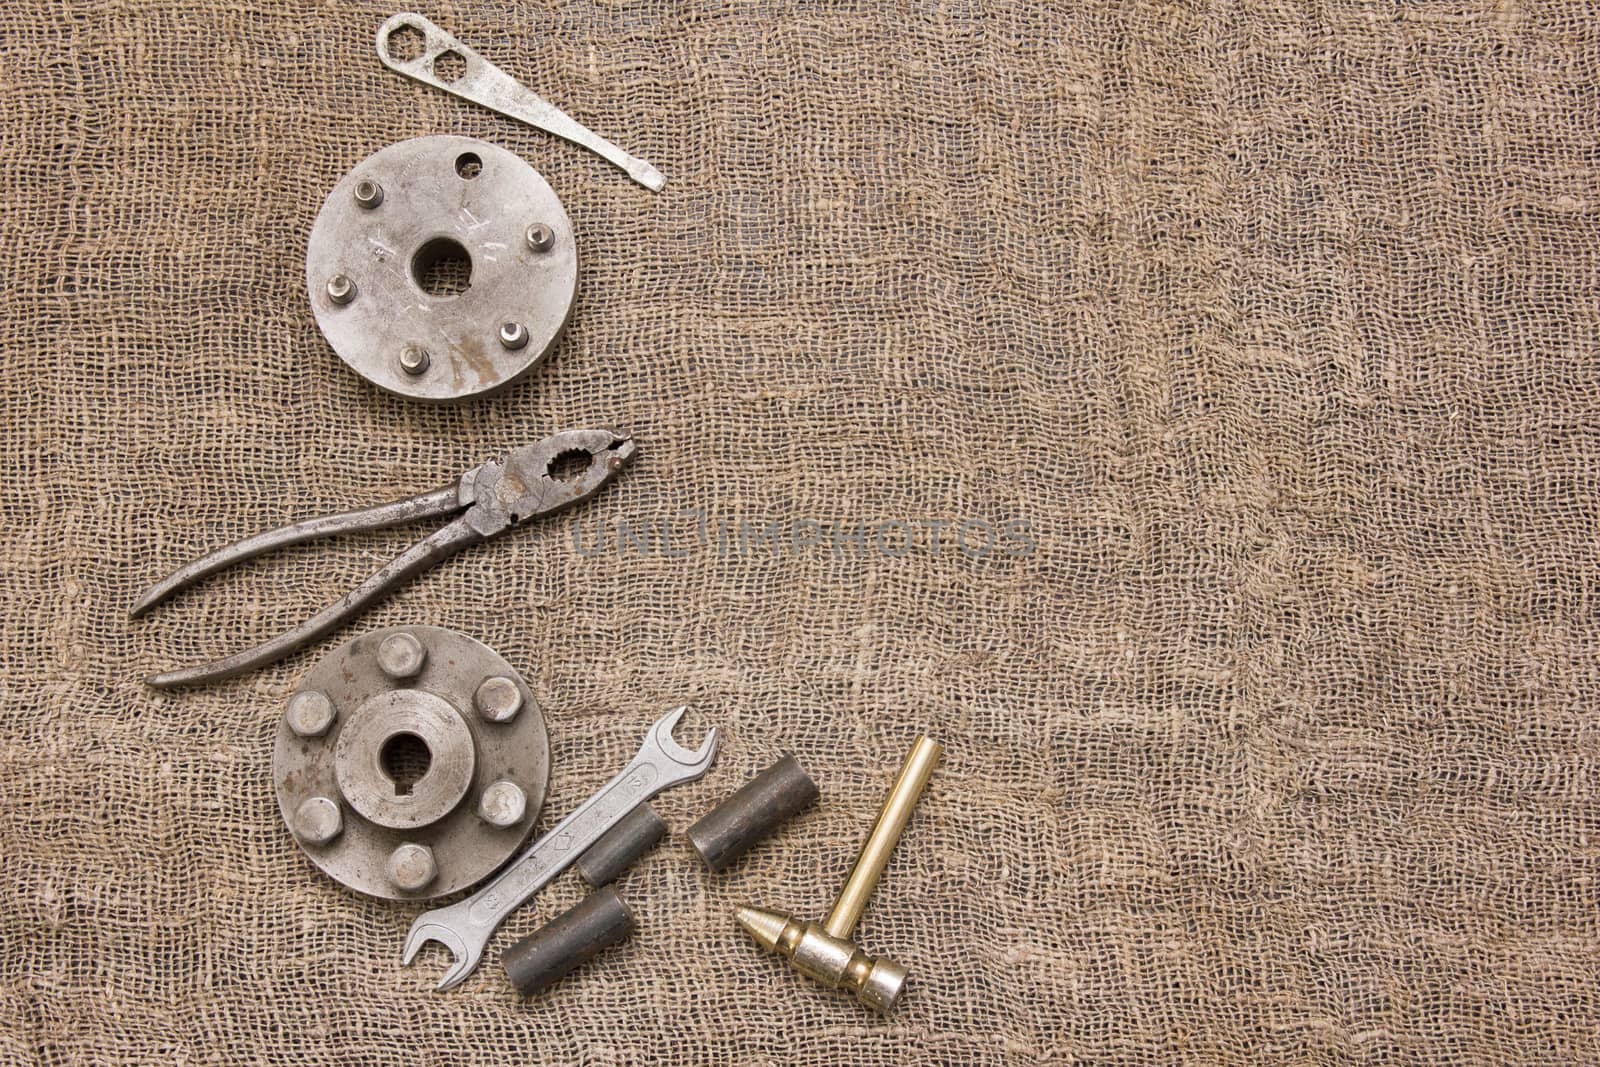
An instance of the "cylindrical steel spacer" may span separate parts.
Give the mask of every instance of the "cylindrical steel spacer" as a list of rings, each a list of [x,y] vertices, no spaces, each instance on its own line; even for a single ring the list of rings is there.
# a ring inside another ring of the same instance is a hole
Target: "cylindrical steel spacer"
[[[505,951],[501,960],[508,977],[523,995],[532,996],[542,991],[607,947],[620,943],[632,935],[636,928],[634,916],[612,887],[608,886],[593,893],[578,904]]]
[[[775,831],[780,825],[816,800],[820,794],[817,787],[791,753],[761,772],[692,826],[685,834],[689,842],[709,868],[720,873],[758,842]]]
[[[590,886],[598,888],[613,881],[636,860],[656,845],[665,834],[669,827],[647,801],[636,808],[581,855],[574,865],[580,875]]]

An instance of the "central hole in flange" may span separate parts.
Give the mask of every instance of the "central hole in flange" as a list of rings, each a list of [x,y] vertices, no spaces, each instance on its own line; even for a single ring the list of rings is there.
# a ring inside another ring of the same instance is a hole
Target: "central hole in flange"
[[[445,297],[457,296],[469,289],[472,271],[472,263],[469,253],[459,242],[447,237],[436,237],[423,244],[412,257],[411,267],[414,279],[422,290],[432,296]]]
[[[387,740],[380,750],[380,764],[383,771],[393,782],[395,796],[409,796],[415,784],[426,776],[431,764],[431,751],[421,738],[411,733],[399,733]]]

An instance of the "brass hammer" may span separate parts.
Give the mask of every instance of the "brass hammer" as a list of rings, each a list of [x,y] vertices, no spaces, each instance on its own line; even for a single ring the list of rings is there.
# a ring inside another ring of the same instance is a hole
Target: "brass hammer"
[[[748,906],[737,908],[736,919],[761,946],[790,960],[795,969],[831,987],[852,990],[860,1002],[883,1013],[891,1012],[908,976],[905,968],[889,959],[869,957],[849,939],[926,784],[942,755],[942,746],[925,735],[915,741],[846,882],[824,923],[801,922],[786,914]]]

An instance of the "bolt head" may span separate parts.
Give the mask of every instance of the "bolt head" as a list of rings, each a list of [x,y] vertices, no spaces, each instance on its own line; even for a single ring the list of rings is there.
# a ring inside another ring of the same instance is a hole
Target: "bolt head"
[[[407,374],[413,376],[420,376],[428,370],[431,360],[428,351],[420,346],[408,345],[403,348],[399,357],[401,369]]]
[[[325,734],[335,720],[336,712],[332,703],[325,693],[317,690],[308,690],[294,694],[289,701],[285,713],[285,719],[292,732],[303,738],[314,738]]]
[[[409,633],[395,633],[385,638],[380,645],[377,655],[379,665],[385,674],[396,680],[408,679],[419,673],[426,662],[427,650],[417,638]]]
[[[523,789],[514,782],[507,779],[499,779],[486,787],[480,797],[478,814],[486,823],[498,828],[510,828],[521,822],[526,812],[527,798]]]
[[[552,248],[555,240],[555,233],[551,227],[543,223],[534,223],[527,228],[525,236],[528,245],[535,252],[547,252]]]
[[[405,842],[391,853],[386,865],[386,872],[389,879],[397,888],[407,892],[416,892],[426,887],[437,876],[437,868],[433,852],[428,846]]]
[[[521,690],[513,679],[503,676],[493,676],[481,683],[475,693],[474,702],[481,717],[487,721],[497,723],[507,723],[516,717],[524,704]]]
[[[347,305],[355,298],[357,291],[356,285],[348,276],[341,274],[336,274],[328,280],[326,287],[327,296],[334,304],[342,306]]]
[[[338,801],[326,796],[314,796],[304,801],[297,807],[293,823],[293,831],[302,842],[312,845],[327,844],[342,832],[342,816]]]
[[[384,192],[380,184],[370,179],[364,179],[357,182],[354,191],[354,199],[361,208],[370,210],[377,207],[383,202]]]
[[[506,322],[501,325],[498,331],[498,338],[501,345],[508,350],[518,350],[523,348],[528,344],[529,334],[525,325],[519,322]]]

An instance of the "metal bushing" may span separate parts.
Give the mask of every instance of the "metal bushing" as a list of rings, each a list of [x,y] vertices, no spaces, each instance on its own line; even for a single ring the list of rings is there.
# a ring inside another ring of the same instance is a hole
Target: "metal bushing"
[[[515,943],[503,953],[502,962],[508,976],[521,994],[531,996],[541,992],[607,948],[625,942],[637,929],[637,923],[631,910],[612,886],[604,886],[533,933]]]
[[[652,849],[667,833],[667,825],[650,803],[646,802],[635,808],[582,854],[574,865],[580,876],[592,887],[599,888],[614,880],[637,860]]]
[[[302,850],[326,874],[352,889],[381,898],[422,900],[466,889],[498,868],[526,842],[542,806],[549,779],[549,744],[544,719],[524,680],[493,650],[464,635],[433,626],[410,626],[365,633],[323,658],[305,677],[280,716],[273,773],[281,813]],[[485,689],[517,713],[498,719],[482,715],[479,693]]]
[[[335,352],[361,376],[390,392],[429,401],[455,401],[504,386],[534,367],[549,353],[565,328],[576,294],[578,260],[570,220],[549,184],[519,156],[492,144],[459,136],[432,136],[394,144],[368,157],[335,186],[313,224],[307,255],[307,284],[316,321]]]
[[[692,826],[685,836],[710,870],[719,872],[725,870],[757,843],[773,833],[791,818],[819,799],[819,790],[793,754],[789,754],[759,773]]]

